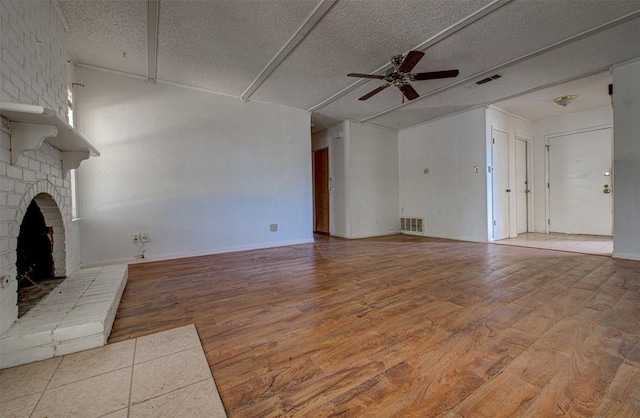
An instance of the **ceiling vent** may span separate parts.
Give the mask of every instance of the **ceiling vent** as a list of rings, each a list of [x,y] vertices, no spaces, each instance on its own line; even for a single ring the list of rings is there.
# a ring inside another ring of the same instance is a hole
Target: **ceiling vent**
[[[485,84],[494,80],[502,77],[500,74],[496,74],[478,81],[474,84],[480,85]]]
[[[502,75],[497,73],[495,74],[487,77],[477,81],[471,83],[466,85],[467,88],[475,88],[500,78],[502,77]]]

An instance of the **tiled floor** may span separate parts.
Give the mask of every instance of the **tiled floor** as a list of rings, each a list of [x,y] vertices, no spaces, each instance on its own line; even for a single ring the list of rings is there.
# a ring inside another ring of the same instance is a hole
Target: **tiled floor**
[[[8,369],[0,370],[0,417],[96,417],[122,418],[134,417],[227,417],[208,365],[194,325],[190,325],[134,339],[113,344],[98,348]]]
[[[585,235],[577,235],[553,233],[548,234],[542,233],[523,233],[514,238],[506,239],[494,242],[498,244],[520,246],[524,247],[548,249],[598,255],[604,255],[611,256],[613,249],[613,244],[612,237]]]

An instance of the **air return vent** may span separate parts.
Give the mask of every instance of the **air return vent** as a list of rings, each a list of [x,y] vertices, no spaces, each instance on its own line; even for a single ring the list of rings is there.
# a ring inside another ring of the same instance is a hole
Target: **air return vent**
[[[423,218],[400,218],[400,227],[401,231],[414,232],[423,232]]]
[[[494,80],[503,77],[499,74],[495,74],[491,76],[475,82],[475,84],[480,85],[485,84]]]

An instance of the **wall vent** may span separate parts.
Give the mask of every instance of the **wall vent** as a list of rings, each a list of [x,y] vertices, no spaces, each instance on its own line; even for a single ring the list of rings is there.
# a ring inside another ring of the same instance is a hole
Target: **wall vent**
[[[418,232],[423,232],[423,218],[406,218],[402,217],[400,220],[400,227],[401,231]]]

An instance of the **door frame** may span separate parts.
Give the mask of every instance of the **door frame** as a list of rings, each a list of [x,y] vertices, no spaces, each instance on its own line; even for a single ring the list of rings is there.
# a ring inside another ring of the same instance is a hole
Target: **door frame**
[[[511,237],[511,220],[512,196],[510,192],[507,198],[508,206],[504,215],[507,217],[507,221],[508,229],[506,238],[496,238],[494,221],[496,218],[495,214],[496,210],[495,206],[495,186],[494,188],[495,175],[494,144],[493,140],[494,136],[493,131],[499,131],[507,136],[506,147],[507,163],[506,167],[507,173],[507,187],[511,188],[512,178],[511,172],[510,135],[508,131],[491,125],[491,137],[490,144],[491,166],[491,210],[490,214],[491,218],[490,220],[492,241],[509,238]]]
[[[605,124],[581,129],[559,132],[545,135],[544,146],[545,160],[545,185],[548,185],[545,188],[545,233],[550,234],[550,188],[549,190],[550,172],[549,143],[551,138],[600,130],[607,129],[607,128],[611,129],[611,138],[612,152],[611,169],[614,177],[615,177],[613,154],[613,136],[614,138],[613,124]],[[612,198],[612,205],[614,204],[614,200]],[[612,207],[612,218],[613,216],[613,205]]]
[[[328,222],[326,234],[330,235],[331,231],[331,184],[330,161],[330,153],[329,146],[325,146],[320,148],[312,150],[312,183],[313,187],[312,194],[313,216],[313,223],[312,232],[316,233],[317,220],[316,215],[317,210],[316,205],[316,195],[315,191],[316,185],[316,153],[318,152],[327,151],[327,191],[328,209],[327,207]]]
[[[534,222],[535,218],[534,209],[534,182],[532,166],[533,166],[533,138],[516,132],[515,135],[515,140],[523,140],[526,144],[526,150],[527,154],[526,159],[527,168],[526,172],[529,192],[527,199],[527,232],[535,232],[535,227]],[[517,221],[517,213],[516,215],[516,223]],[[517,226],[516,228],[516,234],[517,232]],[[515,152],[517,150],[517,146]]]

